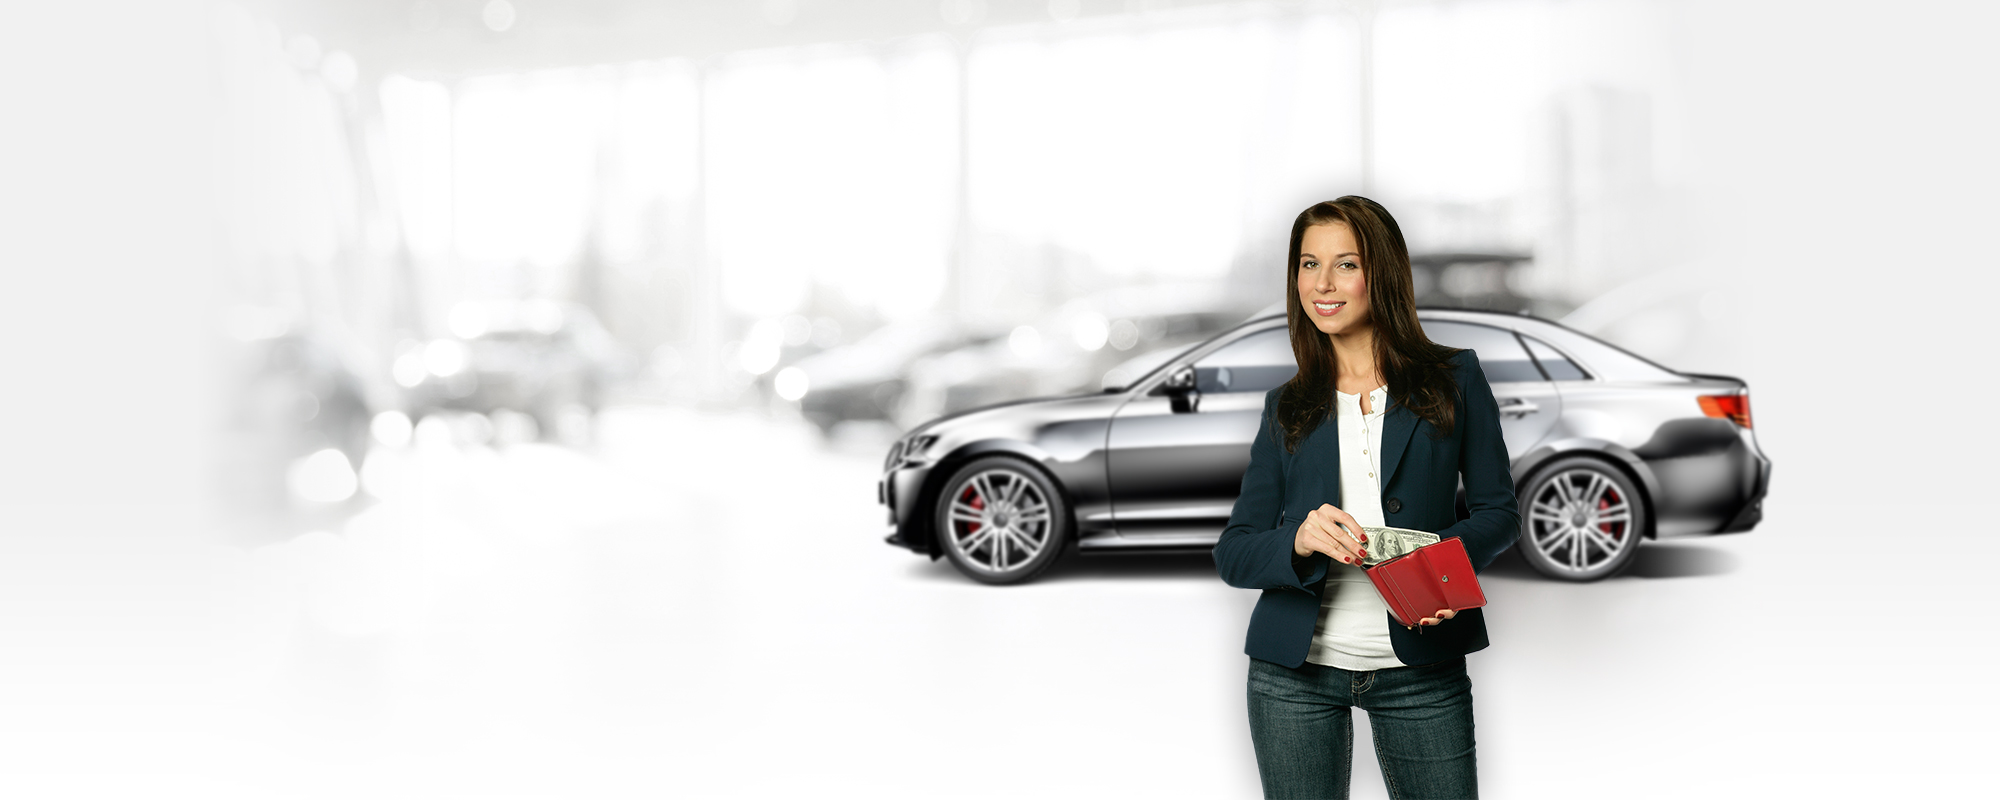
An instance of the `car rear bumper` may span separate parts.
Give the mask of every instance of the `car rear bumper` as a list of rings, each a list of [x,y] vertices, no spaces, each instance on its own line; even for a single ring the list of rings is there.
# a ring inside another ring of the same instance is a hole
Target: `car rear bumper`
[[[1754,528],[1762,519],[1761,502],[1768,490],[1772,465],[1768,458],[1759,453],[1755,455],[1758,471],[1755,485],[1748,500],[1732,519],[1716,532],[1727,533],[1748,531]]]

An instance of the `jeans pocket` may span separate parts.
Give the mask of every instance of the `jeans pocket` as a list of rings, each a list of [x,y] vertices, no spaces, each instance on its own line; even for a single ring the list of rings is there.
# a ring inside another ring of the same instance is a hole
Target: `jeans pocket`
[[[1251,657],[1248,674],[1248,682],[1253,689],[1263,688],[1268,693],[1275,693],[1294,689],[1306,681],[1297,669]]]

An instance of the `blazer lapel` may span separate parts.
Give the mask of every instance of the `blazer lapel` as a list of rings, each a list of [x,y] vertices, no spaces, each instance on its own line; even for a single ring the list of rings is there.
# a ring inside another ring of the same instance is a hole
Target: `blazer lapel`
[[[1400,403],[1391,400],[1385,415],[1382,443],[1382,477],[1379,485],[1386,491],[1400,463],[1419,420],[1415,414]]]

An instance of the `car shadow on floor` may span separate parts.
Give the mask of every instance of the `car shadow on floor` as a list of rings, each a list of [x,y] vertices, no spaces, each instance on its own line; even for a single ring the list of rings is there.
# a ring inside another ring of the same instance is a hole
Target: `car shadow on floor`
[[[1696,577],[1728,574],[1736,571],[1740,564],[1740,557],[1718,546],[1680,543],[1657,544],[1649,543],[1641,548],[1634,558],[1634,563],[1624,572],[1624,576],[1643,578],[1665,578]]]
[[[1729,574],[1736,571],[1741,563],[1739,557],[1717,546],[1687,543],[1648,543],[1642,544],[1631,565],[1615,578],[1641,578],[1645,579],[1698,577]],[[1534,570],[1520,553],[1518,547],[1510,547],[1483,570],[1482,575],[1529,580],[1550,580]]]
[[[1071,581],[1141,579],[1196,579],[1210,581],[1220,581],[1211,555],[1205,552],[1152,554],[1132,553],[1080,555],[1073,552],[1051,567],[1039,580],[1053,583]]]
[[[1079,555],[1072,551],[1029,584],[1106,580],[1184,579],[1219,580],[1211,555],[1202,552],[1153,554],[1133,553]],[[1632,564],[1613,580],[1629,578],[1653,579],[1712,576],[1733,573],[1740,567],[1739,557],[1717,546],[1686,543],[1649,543],[1642,545]],[[1481,572],[1482,576],[1524,580],[1549,580],[1529,566],[1516,548],[1508,548]],[[942,559],[913,567],[913,576],[926,580],[972,583],[971,579],[957,572],[948,562]]]
[[[1080,555],[1072,551],[1039,576],[1024,585],[1081,581],[1117,581],[1121,580],[1178,579],[1219,581],[1211,556],[1205,552],[1150,554],[1104,554]],[[911,577],[928,581],[972,584],[977,583],[956,570],[946,559],[912,566]]]

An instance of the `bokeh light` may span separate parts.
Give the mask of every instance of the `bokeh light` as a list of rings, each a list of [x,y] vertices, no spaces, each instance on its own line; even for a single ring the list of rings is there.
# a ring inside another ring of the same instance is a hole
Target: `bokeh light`
[[[1072,322],[1072,333],[1074,342],[1082,349],[1088,351],[1098,351],[1108,342],[1110,332],[1109,325],[1103,315],[1093,312],[1082,312]]]
[[[1039,331],[1032,326],[1022,325],[1013,329],[1008,338],[1008,346],[1015,353],[1023,357],[1032,357],[1040,353],[1042,344],[1042,337]]]
[[[378,413],[371,419],[370,430],[377,442],[389,447],[403,447],[410,442],[414,427],[408,415],[401,411],[392,409]]]
[[[516,8],[507,0],[489,0],[482,9],[481,14],[482,21],[491,30],[497,32],[505,32],[514,26],[517,17]]]
[[[293,463],[288,475],[288,484],[297,497],[311,502],[330,503],[343,501],[353,496],[358,486],[357,475],[345,454],[335,448],[322,449]]]
[[[465,369],[468,363],[468,353],[464,344],[454,339],[437,339],[426,346],[423,352],[423,362],[425,367],[431,374],[441,377],[448,377],[457,374]]]
[[[809,379],[805,371],[795,366],[788,366],[778,372],[774,378],[773,389],[778,396],[787,401],[798,401],[806,395],[809,389]]]

